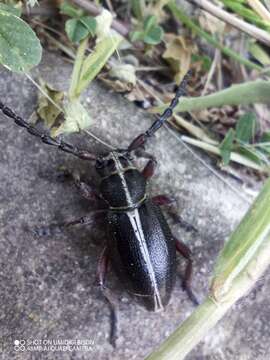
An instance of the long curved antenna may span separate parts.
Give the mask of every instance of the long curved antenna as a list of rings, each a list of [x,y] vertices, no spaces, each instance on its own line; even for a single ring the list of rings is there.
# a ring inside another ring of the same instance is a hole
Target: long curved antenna
[[[40,138],[43,143],[54,146],[61,150],[65,152],[70,153],[81,159],[95,161],[97,156],[85,150],[80,149],[70,144],[65,142],[60,139],[55,139],[37,129],[37,128],[29,124],[22,118],[13,112],[10,108],[6,106],[0,101],[0,110],[8,117],[14,120],[15,123],[20,126],[25,128],[30,134]]]
[[[169,118],[173,115],[173,111],[177,105],[179,101],[180,97],[182,97],[185,93],[188,80],[191,74],[191,70],[190,72],[189,70],[178,87],[176,91],[175,96],[171,102],[168,108],[167,107],[164,111],[152,125],[146,132],[141,134],[132,141],[128,148],[128,151],[132,151],[137,149],[142,146],[147,142],[148,138],[152,137],[154,134],[167,120]]]

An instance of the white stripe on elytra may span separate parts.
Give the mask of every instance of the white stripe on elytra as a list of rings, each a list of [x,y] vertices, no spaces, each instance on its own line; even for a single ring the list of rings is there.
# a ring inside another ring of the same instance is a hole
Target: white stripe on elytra
[[[162,301],[159,292],[154,271],[149,254],[139,214],[138,209],[134,209],[134,210],[126,212],[131,224],[142,251],[143,258],[146,264],[147,269],[148,269],[151,282],[154,289],[154,303],[155,301],[154,309],[157,310],[163,309]],[[114,161],[117,172],[121,180],[121,184],[124,190],[128,206],[132,207],[133,203],[125,178],[124,174],[125,170],[122,165],[118,157],[117,153],[112,152],[111,154]]]
[[[116,169],[121,181],[121,184],[124,190],[126,198],[126,201],[129,207],[132,207],[133,204],[132,200],[124,175],[124,169],[118,157],[117,153],[112,152],[112,157],[115,163],[115,165]]]
[[[149,273],[151,282],[154,289],[154,304],[155,302],[154,309],[155,311],[163,309],[162,301],[159,292],[153,267],[151,261],[146,243],[146,241],[142,227],[138,209],[135,209],[131,211],[126,212],[129,219],[135,234],[135,235],[139,242],[140,248],[142,250],[142,254],[148,271]]]

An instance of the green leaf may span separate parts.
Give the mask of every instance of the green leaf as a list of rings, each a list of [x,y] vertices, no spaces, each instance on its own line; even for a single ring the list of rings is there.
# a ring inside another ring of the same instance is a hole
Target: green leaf
[[[268,154],[270,155],[270,132],[267,132],[263,134],[260,140],[260,144],[261,143],[263,144],[259,147]]]
[[[151,45],[155,45],[160,43],[164,35],[164,31],[163,30],[160,26],[157,26],[150,29],[146,35],[145,33],[144,39],[143,39],[145,43]]]
[[[241,155],[246,157],[247,158],[260,165],[262,165],[263,155],[260,151],[256,150],[257,149],[252,150],[244,146],[240,146],[238,147],[237,148],[237,153],[241,154]]]
[[[145,32],[148,32],[151,28],[156,26],[157,24],[157,20],[155,16],[153,15],[149,15],[144,21],[143,27]]]
[[[63,4],[61,4],[60,9],[61,14],[63,14],[69,16],[73,18],[78,18],[82,16],[83,15],[83,11],[82,10],[78,8],[73,6],[67,2],[65,0]]]
[[[159,26],[157,24],[157,20],[155,16],[154,15],[150,15],[145,19],[143,27],[144,31],[143,41],[147,44],[154,45],[158,44],[162,40],[164,33],[163,29]]]
[[[25,72],[39,63],[41,59],[42,49],[39,40],[33,30],[22,20],[18,17],[12,14],[2,10],[0,10],[0,63],[6,66],[13,71],[20,72]]]
[[[135,31],[131,33],[130,38],[130,39],[132,42],[140,40],[143,40],[144,36],[144,32],[140,31]]]
[[[122,42],[123,38],[118,33],[114,33],[108,35],[108,36],[99,41],[94,50],[84,61],[82,68],[80,78],[76,90],[76,96],[79,96],[81,93],[99,73],[110,57],[118,47],[121,42]]]
[[[88,29],[89,35],[90,33],[93,37],[94,36],[97,25],[96,19],[94,17],[88,16],[84,16],[79,19],[82,24]]]
[[[64,109],[65,111],[65,122],[62,124],[57,128],[53,128],[51,133],[53,137],[59,136],[61,134],[67,134],[81,131],[82,130],[89,128],[93,123],[93,121],[90,117],[87,111],[83,106],[78,99],[77,99],[70,102],[66,105]]]
[[[157,24],[157,18],[153,15],[149,15],[144,21],[143,26],[143,30],[138,30],[131,33],[130,37],[131,41],[135,41],[140,40],[147,44],[151,45],[155,45],[161,42],[162,39],[164,35],[164,32],[162,28],[158,25]]]
[[[270,142],[270,132],[267,132],[263,133],[260,141],[263,142]]]
[[[202,67],[205,72],[209,71],[211,67],[212,63],[212,59],[208,56],[206,55],[192,54],[191,58],[192,62],[198,62],[198,61],[202,62]]]
[[[232,129],[230,129],[227,133],[224,139],[220,145],[219,148],[221,152],[222,159],[225,166],[229,164],[232,150],[233,150],[233,144],[235,137],[235,131]]]
[[[250,42],[248,50],[253,57],[264,66],[269,66],[270,64],[270,57],[267,51],[261,46],[256,42]]]
[[[144,19],[143,18],[144,5],[142,1],[140,0],[131,0],[131,5],[132,11],[136,18],[140,20]]]
[[[20,17],[21,14],[21,10],[19,8],[15,8],[14,6],[3,4],[0,3],[0,11],[4,11],[12,14],[16,16]]]
[[[248,143],[254,138],[256,131],[256,115],[252,112],[247,112],[249,113],[244,114],[238,121],[236,125],[236,136],[237,140],[239,140],[243,142]]]
[[[72,42],[79,42],[84,39],[89,35],[94,35],[96,28],[96,19],[90,16],[86,16],[78,19],[70,19],[66,21],[65,28],[67,34],[69,38]]]

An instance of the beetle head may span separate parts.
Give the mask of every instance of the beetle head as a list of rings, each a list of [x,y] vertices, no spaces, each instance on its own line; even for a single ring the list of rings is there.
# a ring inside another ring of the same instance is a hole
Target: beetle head
[[[114,174],[115,173],[119,172],[119,169],[124,170],[135,165],[132,164],[132,158],[130,155],[130,153],[125,150],[116,150],[118,151],[113,151],[106,154],[102,156],[99,156],[96,161],[95,166],[97,172],[102,178],[107,177]]]

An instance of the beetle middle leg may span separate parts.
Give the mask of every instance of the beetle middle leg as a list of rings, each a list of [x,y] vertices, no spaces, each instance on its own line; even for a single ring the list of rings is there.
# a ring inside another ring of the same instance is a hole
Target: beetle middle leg
[[[200,305],[198,300],[191,289],[191,282],[193,266],[192,257],[192,253],[188,246],[186,244],[174,237],[176,245],[176,249],[187,261],[187,265],[185,270],[184,279],[182,285],[183,288],[187,293],[192,302],[196,305]]]
[[[175,223],[177,223],[184,229],[188,232],[192,231],[197,233],[198,231],[194,226],[183,219],[172,206],[169,208],[165,210]],[[175,203],[176,203],[176,199],[167,195],[158,195],[152,198],[152,200],[155,205],[161,206],[166,205],[171,205]]]
[[[72,220],[65,222],[64,222],[61,224],[58,225],[62,227],[67,227],[80,224],[83,225],[87,225],[92,223],[99,219],[106,211],[107,213],[107,209],[100,209],[98,210],[93,210],[92,214],[94,215],[90,216],[92,215],[85,216]]]
[[[78,218],[60,223],[54,223],[47,225],[34,228],[34,232],[37,236],[42,237],[53,236],[51,235],[59,234],[64,230],[62,229],[68,228],[68,227],[81,224],[82,225],[88,225],[94,223],[102,217],[103,219],[103,214],[108,210],[106,209],[97,209],[99,210],[94,210],[91,215],[89,215]]]
[[[105,246],[102,252],[98,262],[97,271],[97,281],[101,292],[104,297],[108,303],[110,310],[110,321],[111,325],[110,334],[110,343],[111,343],[113,347],[115,347],[117,338],[117,322],[118,324],[117,308],[111,292],[108,288],[105,287],[105,283],[106,277],[108,271],[109,263],[109,251],[107,246]]]

